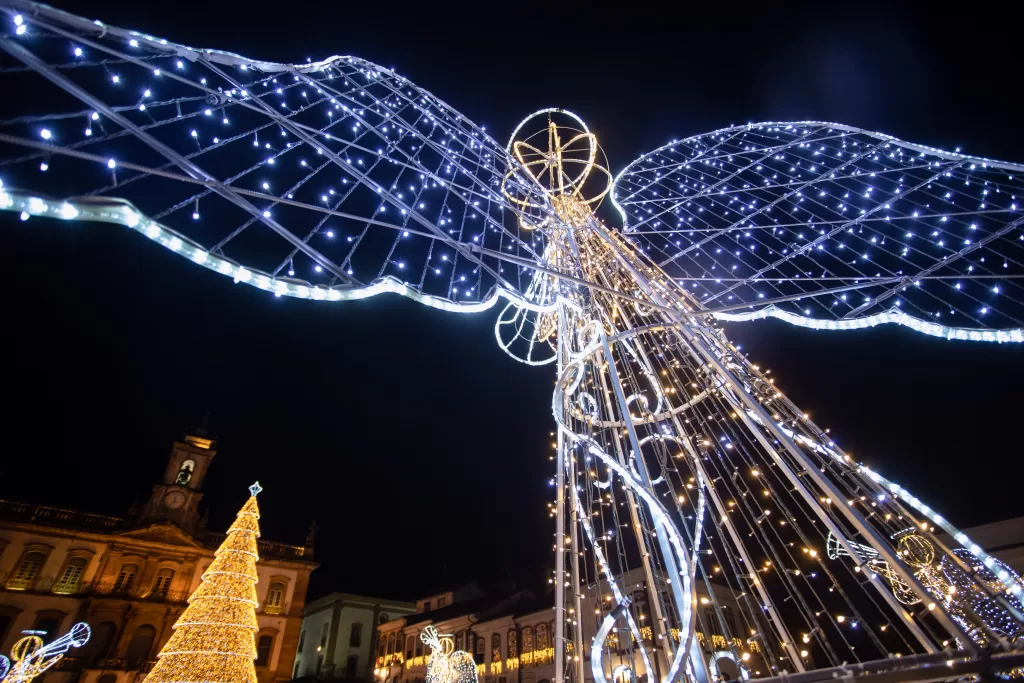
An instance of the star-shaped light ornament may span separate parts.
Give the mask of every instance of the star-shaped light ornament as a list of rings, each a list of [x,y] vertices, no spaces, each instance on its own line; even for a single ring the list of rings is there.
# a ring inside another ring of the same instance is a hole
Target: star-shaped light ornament
[[[250,492],[253,497],[257,496],[263,489],[257,481],[249,487]]]

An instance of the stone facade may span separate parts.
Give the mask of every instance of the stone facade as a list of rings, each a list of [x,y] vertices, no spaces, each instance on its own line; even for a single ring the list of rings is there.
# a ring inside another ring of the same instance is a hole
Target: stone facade
[[[45,683],[141,683],[199,581],[225,534],[206,531],[198,512],[202,480],[215,453],[213,441],[199,436],[189,436],[174,444],[165,475],[144,507],[122,518],[0,500],[0,651],[7,653],[25,629],[46,630],[48,639],[63,634],[76,622],[85,621],[92,629],[92,639],[81,651],[72,650],[58,668],[43,675]],[[259,622],[257,671],[260,683],[290,680],[310,574],[315,567],[311,535],[304,547],[259,540],[258,574]]]
[[[413,613],[415,608],[412,603],[341,593],[332,593],[308,604],[305,609],[293,675],[294,679],[312,676],[324,679],[353,679],[368,680],[374,667],[373,659],[379,624],[388,622],[397,617]]]

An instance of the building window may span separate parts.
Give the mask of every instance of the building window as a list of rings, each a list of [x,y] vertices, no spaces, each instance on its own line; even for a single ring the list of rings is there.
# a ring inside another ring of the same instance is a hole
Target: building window
[[[142,625],[135,630],[132,636],[127,649],[125,657],[128,666],[132,668],[136,668],[148,660],[152,651],[154,642],[156,637],[156,628],[150,625]]]
[[[536,646],[538,650],[543,651],[549,647],[548,640],[548,632],[547,625],[542,623],[537,625],[536,630]]]
[[[285,589],[285,584],[280,581],[275,581],[269,587],[264,610],[265,614],[281,614],[283,610],[284,595]]]
[[[423,652],[423,641],[419,638],[415,638],[415,654],[417,657],[422,656]]]
[[[724,634],[728,638],[734,637],[738,634],[734,611],[728,608],[728,606],[723,605],[723,613],[728,631],[728,633]]]
[[[297,653],[302,653],[303,649],[304,641],[306,635],[306,631],[301,631],[299,640],[297,648]]]
[[[271,654],[273,642],[273,635],[262,635],[258,637],[257,652],[257,657],[255,662],[255,666],[260,667],[264,667],[268,666]]]
[[[382,634],[379,639],[378,648],[378,657],[384,657],[386,650],[386,641],[387,643],[386,637]]]
[[[75,557],[68,560],[60,577],[53,587],[53,593],[67,595],[77,593],[80,586],[83,573],[87,563],[87,559],[80,557]]]
[[[159,570],[153,586],[152,595],[161,597],[165,597],[169,590],[170,585],[174,575],[174,570],[167,568]]]
[[[10,606],[0,606],[0,643],[3,643],[6,638],[7,633],[11,626],[22,611],[17,608]]]
[[[46,556],[43,552],[35,551],[24,554],[16,570],[8,580],[5,587],[9,590],[28,590],[33,586],[42,565],[46,561]]]
[[[523,648],[523,653],[529,653],[533,651],[534,647],[534,633],[532,627],[525,627],[522,632]]]
[[[91,635],[89,640],[85,647],[85,654],[87,659],[92,658],[101,659],[106,658],[113,643],[117,628],[115,622],[105,621],[91,628]]]
[[[114,588],[114,592],[126,592],[130,591],[134,583],[138,568],[137,564],[130,563],[123,565],[115,582]]]
[[[492,655],[491,662],[500,662],[502,653],[501,642],[501,637],[499,633],[492,634],[491,643]]]
[[[446,606],[446,598],[444,597],[439,597],[437,601],[437,608],[439,609],[445,606]]]
[[[393,654],[395,651],[395,634],[391,634],[388,636],[387,647],[387,654]]]
[[[427,612],[431,611],[432,607],[432,603],[429,600],[424,602],[424,606],[423,611]]]
[[[299,673],[300,663],[296,662],[293,672],[293,679],[297,679],[299,677]]]
[[[181,485],[187,485],[191,479],[194,472],[195,464],[193,460],[189,459],[184,461],[174,483]]]
[[[507,638],[508,646],[508,657],[510,660],[518,657],[518,642],[517,631],[514,627],[509,630]]]
[[[411,636],[407,636],[406,643],[406,660],[412,659],[415,645],[414,636],[410,635]]]
[[[464,648],[464,633],[460,631],[456,634],[455,639],[455,649],[458,651],[462,651]]]
[[[44,642],[48,644],[54,640],[58,635],[58,631],[63,620],[64,615],[60,613],[56,613],[49,611],[45,613],[41,613],[37,616],[33,630],[42,632],[41,636]]]
[[[362,624],[354,623],[351,627],[349,646],[358,647],[361,645],[361,640]]]
[[[476,654],[482,657],[484,653],[485,643],[483,637],[476,637],[475,642],[475,646],[474,650]]]
[[[346,665],[346,676],[350,678],[355,678],[358,667],[358,659],[359,659],[357,655],[352,655],[347,658]]]

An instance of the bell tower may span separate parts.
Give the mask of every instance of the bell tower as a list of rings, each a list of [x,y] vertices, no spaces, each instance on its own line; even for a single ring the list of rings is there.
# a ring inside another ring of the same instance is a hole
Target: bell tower
[[[194,533],[199,521],[198,506],[203,494],[200,489],[207,470],[216,452],[216,441],[208,437],[205,429],[199,428],[196,434],[188,434],[173,444],[164,474],[160,482],[154,486],[151,496],[137,516],[136,523],[141,525],[155,522],[170,521],[189,534]]]

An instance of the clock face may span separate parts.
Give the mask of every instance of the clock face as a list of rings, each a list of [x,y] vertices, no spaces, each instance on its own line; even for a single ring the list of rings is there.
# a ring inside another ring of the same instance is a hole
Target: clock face
[[[184,493],[180,491],[171,491],[164,497],[164,504],[171,509],[178,509],[184,504],[186,497]]]

